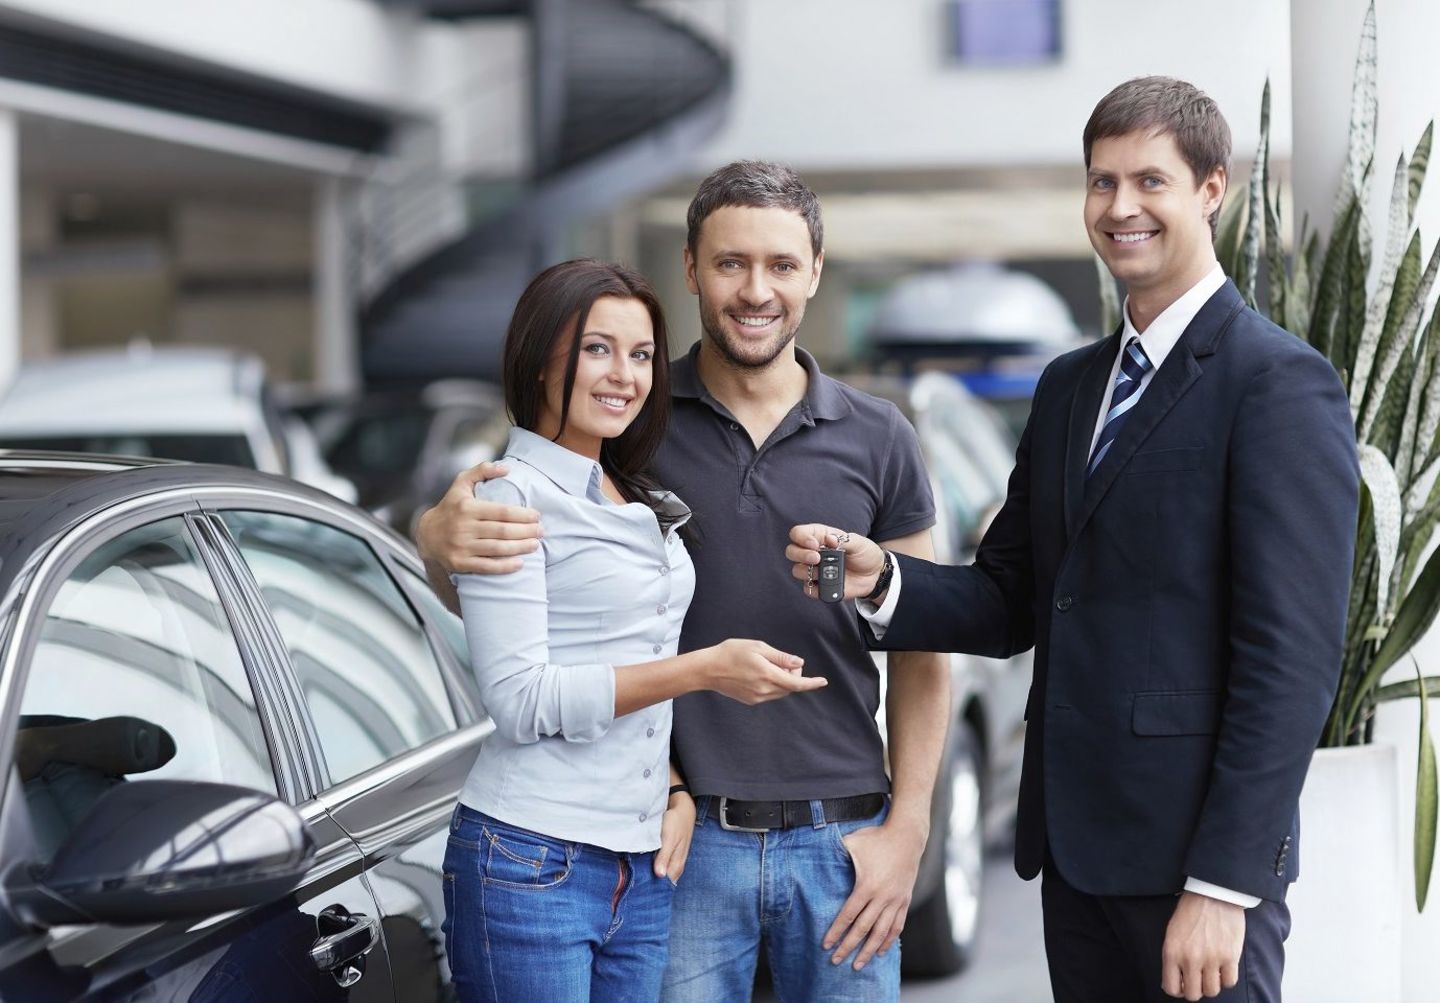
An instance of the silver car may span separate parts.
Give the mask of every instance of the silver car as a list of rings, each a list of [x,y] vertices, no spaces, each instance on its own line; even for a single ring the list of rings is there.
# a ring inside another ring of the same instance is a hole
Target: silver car
[[[903,937],[902,970],[906,975],[947,975],[962,969],[973,953],[983,902],[982,874],[985,848],[1013,839],[1024,733],[1024,709],[1033,669],[1030,652],[1005,660],[951,654],[952,705],[946,752],[933,797],[931,833],[918,875]],[[938,518],[933,533],[938,561],[959,565],[971,561],[983,530],[1004,499],[1015,446],[1012,434],[996,413],[948,374],[930,371],[913,380],[881,377],[846,378],[855,387],[897,403],[916,428],[935,497]]]

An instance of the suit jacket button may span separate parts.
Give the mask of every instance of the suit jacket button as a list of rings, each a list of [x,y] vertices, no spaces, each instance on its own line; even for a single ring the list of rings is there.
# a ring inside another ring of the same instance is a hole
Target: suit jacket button
[[[1073,606],[1073,597],[1067,595],[1060,598],[1056,603],[1056,609],[1062,613],[1067,611]]]

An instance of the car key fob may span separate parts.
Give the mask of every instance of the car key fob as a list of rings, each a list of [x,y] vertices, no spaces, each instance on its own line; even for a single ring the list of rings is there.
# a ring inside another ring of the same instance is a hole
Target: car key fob
[[[818,576],[818,592],[822,601],[829,603],[839,603],[844,597],[844,551],[839,549],[821,549]]]

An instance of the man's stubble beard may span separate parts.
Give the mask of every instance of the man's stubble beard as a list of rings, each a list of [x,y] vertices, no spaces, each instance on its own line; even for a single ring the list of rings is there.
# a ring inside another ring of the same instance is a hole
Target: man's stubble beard
[[[758,370],[767,368],[774,363],[795,338],[803,316],[803,312],[790,323],[783,327],[770,346],[760,346],[762,350],[768,349],[761,358],[748,357],[740,353],[730,340],[719,311],[712,309],[702,292],[699,296],[700,316],[703,335],[715,349],[723,363],[732,368],[743,370]],[[789,311],[784,311],[781,316],[787,321],[791,316]]]

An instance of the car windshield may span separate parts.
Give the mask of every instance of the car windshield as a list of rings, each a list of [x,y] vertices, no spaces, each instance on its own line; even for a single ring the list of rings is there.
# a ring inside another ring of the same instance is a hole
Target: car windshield
[[[414,467],[423,449],[432,413],[423,407],[397,408],[356,415],[325,456],[333,470],[350,477],[373,477],[379,474],[404,473]]]
[[[128,434],[110,433],[105,434],[47,435],[8,437],[0,438],[0,448],[47,450],[147,457],[229,465],[256,469],[255,459],[246,437],[234,434]]]

